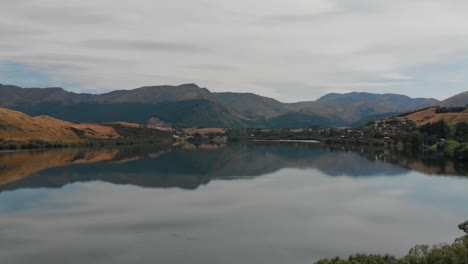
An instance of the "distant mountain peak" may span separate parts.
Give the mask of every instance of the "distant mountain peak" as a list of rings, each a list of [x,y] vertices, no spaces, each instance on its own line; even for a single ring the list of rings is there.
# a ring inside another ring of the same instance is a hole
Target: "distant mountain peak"
[[[440,102],[440,105],[443,106],[464,106],[468,105],[468,91],[467,91],[460,93],[444,100],[445,101]]]
[[[181,84],[177,86],[180,87],[185,87],[196,88],[200,88],[197,84],[193,83],[184,83],[186,84]]]

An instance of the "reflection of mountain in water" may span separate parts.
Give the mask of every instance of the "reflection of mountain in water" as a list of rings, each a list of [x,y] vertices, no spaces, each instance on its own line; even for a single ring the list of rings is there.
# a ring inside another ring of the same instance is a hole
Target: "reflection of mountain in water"
[[[461,161],[454,161],[446,158],[438,153],[428,153],[414,152],[416,153],[395,150],[383,149],[375,149],[369,148],[363,149],[355,146],[348,149],[347,151],[353,151],[373,161],[378,161],[392,164],[410,170],[418,171],[428,175],[457,176],[468,176],[468,163]]]
[[[81,151],[72,155],[68,151],[48,152],[42,152],[36,156],[32,154],[28,154],[29,161],[22,164],[27,167],[31,164],[41,164],[45,156],[49,159],[61,161],[63,166],[59,167],[60,162],[55,162],[47,169],[35,169],[31,171],[31,175],[21,175],[10,181],[2,181],[3,174],[10,164],[0,164],[0,168],[4,168],[0,177],[0,191],[11,190],[22,188],[59,188],[67,184],[76,182],[101,181],[117,184],[131,184],[136,186],[157,188],[178,187],[188,189],[194,189],[201,185],[206,184],[212,179],[226,179],[249,178],[269,174],[284,168],[307,169],[316,169],[328,175],[333,176],[343,175],[352,176],[397,175],[407,173],[408,169],[383,162],[369,159],[353,152],[339,151],[331,151],[318,144],[288,143],[260,143],[256,144],[242,144],[219,148],[197,149],[178,148],[170,150],[157,150],[136,148],[103,151],[99,150]],[[21,153],[9,153],[8,161],[12,164],[20,164],[15,161],[15,156],[24,161]],[[103,157],[102,153],[107,153],[107,162],[104,158],[96,159],[97,157]],[[2,158],[3,153],[0,157],[0,162],[5,162]],[[92,152],[100,151],[101,155]],[[72,152],[77,150],[68,150]]]

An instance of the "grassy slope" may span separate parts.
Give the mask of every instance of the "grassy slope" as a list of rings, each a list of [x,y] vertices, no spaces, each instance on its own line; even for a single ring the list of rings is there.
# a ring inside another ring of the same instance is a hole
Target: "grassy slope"
[[[435,113],[436,108],[430,108],[421,111],[415,112],[405,116],[399,117],[397,118],[401,120],[409,119],[415,122],[417,126],[421,126],[430,123],[434,123],[439,121],[443,119],[448,125],[453,125],[459,122],[464,122],[462,121],[468,122],[468,109],[465,109],[465,111],[458,113]]]
[[[6,140],[25,141],[29,139],[35,139],[47,141],[55,141],[59,140],[68,142],[86,139],[116,138],[121,137],[113,128],[95,124],[76,124],[45,116],[32,117],[26,114],[8,109],[0,108],[0,138]]]

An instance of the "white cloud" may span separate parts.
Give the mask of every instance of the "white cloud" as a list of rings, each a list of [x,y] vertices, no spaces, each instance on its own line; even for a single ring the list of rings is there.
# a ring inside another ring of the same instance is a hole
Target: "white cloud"
[[[413,79],[408,72],[423,65],[436,64],[452,56],[466,57],[468,44],[468,2],[459,0],[438,1],[432,0],[396,1],[354,0],[248,0],[230,1],[224,0],[122,1],[100,0],[94,1],[22,0],[3,3],[0,12],[0,32],[2,39],[0,46],[0,60],[13,61],[46,68],[51,79],[79,83],[84,87],[103,90],[132,88],[144,85],[195,82],[214,91],[235,91],[254,92],[288,101],[317,98],[329,89],[349,89],[349,84],[354,84],[352,90],[383,91],[381,83],[394,81],[406,84]],[[279,90],[278,84],[293,84]],[[266,88],[265,83],[276,84]]]
[[[405,81],[410,80],[413,78],[407,75],[396,72],[392,72],[390,73],[385,73],[380,75],[379,77],[383,79],[399,81]]]

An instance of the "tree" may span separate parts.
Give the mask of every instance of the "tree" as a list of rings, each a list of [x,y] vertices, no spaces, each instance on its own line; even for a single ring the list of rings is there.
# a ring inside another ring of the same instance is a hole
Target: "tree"
[[[429,136],[435,135],[439,139],[443,138],[447,138],[450,134],[450,129],[443,119],[442,118],[439,122],[429,123],[420,127],[419,130],[422,133]]]
[[[460,122],[456,124],[455,129],[455,137],[457,141],[463,142],[467,142],[468,140],[468,123],[466,122]]]

